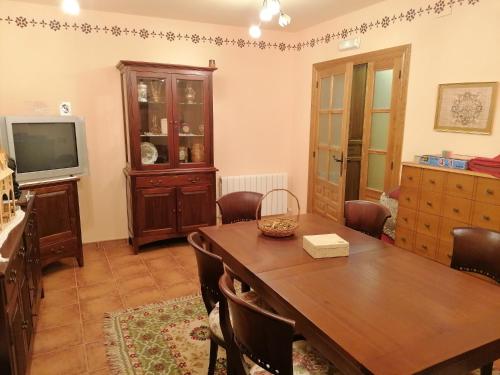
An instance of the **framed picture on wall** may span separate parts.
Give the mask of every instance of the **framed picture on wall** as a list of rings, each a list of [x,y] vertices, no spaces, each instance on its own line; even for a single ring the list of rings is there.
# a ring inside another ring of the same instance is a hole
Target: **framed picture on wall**
[[[498,82],[481,82],[477,83],[467,83],[439,84],[438,97],[434,129],[438,131],[467,133],[480,134],[491,134],[498,86]]]

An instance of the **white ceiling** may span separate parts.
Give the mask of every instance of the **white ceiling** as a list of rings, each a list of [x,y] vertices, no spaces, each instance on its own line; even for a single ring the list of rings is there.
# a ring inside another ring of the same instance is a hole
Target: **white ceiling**
[[[252,23],[258,22],[258,13],[263,0],[79,0],[82,9],[87,9],[175,19],[247,27]],[[293,18],[290,26],[285,29],[288,31],[297,31],[384,0],[281,0],[282,9]],[[62,0],[13,0],[49,5],[59,5]],[[269,27],[280,29],[275,19]]]

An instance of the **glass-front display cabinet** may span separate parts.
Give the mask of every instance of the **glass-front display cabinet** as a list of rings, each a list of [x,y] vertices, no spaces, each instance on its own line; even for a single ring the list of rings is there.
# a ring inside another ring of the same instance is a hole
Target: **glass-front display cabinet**
[[[215,68],[123,61],[116,66],[121,72],[127,164],[124,171],[127,178],[127,188],[129,239],[136,252],[144,244],[170,238],[183,236],[201,226],[215,224],[215,169],[213,160],[212,74]]]

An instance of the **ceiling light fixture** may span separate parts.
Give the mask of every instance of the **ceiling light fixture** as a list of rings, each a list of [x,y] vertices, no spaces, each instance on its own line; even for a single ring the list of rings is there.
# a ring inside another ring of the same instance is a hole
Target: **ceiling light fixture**
[[[263,4],[259,14],[260,22],[267,22],[271,21],[274,16],[279,14],[278,24],[282,27],[287,27],[291,22],[291,17],[283,12],[281,9],[281,5],[279,0],[263,0]],[[249,33],[252,38],[257,39],[261,37],[262,33],[260,26],[260,24],[256,25],[252,25],[249,29]]]
[[[79,0],[63,0],[61,5],[63,12],[73,15],[78,15],[80,12],[80,7],[78,1]]]

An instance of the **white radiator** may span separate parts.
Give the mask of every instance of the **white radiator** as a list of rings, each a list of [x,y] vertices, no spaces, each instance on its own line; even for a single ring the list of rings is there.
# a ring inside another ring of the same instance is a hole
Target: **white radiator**
[[[278,173],[274,174],[247,175],[239,176],[220,176],[219,197],[232,192],[243,191],[251,191],[265,194],[271,190],[281,188],[288,189],[288,179],[286,173]],[[261,211],[262,216],[282,214],[287,212],[288,202],[288,197],[286,191],[279,191],[271,194],[263,201]]]

